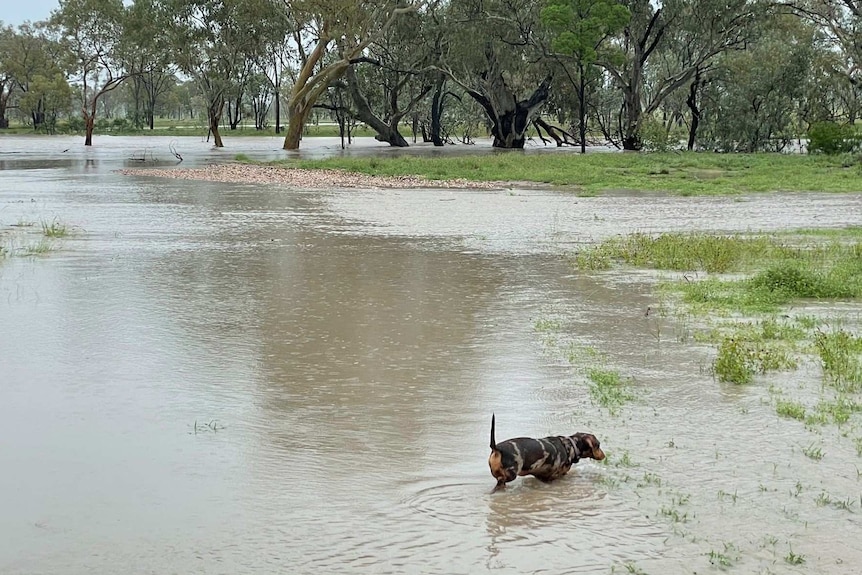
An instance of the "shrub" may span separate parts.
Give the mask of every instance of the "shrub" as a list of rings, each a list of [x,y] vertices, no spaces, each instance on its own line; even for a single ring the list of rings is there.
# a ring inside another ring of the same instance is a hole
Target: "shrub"
[[[812,125],[808,133],[809,140],[808,149],[809,153],[821,153],[832,155],[851,153],[862,145],[862,135],[851,125],[832,122],[819,122]]]

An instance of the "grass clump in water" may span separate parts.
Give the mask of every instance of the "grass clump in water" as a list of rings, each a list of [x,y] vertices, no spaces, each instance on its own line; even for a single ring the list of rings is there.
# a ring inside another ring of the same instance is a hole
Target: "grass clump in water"
[[[797,361],[784,349],[755,341],[747,341],[733,337],[726,337],[720,343],[717,356],[713,364],[713,371],[719,381],[737,384],[749,384],[753,379],[754,375],[774,371],[797,368]]]
[[[778,400],[776,404],[776,413],[781,416],[790,418],[802,421],[806,421],[806,409],[801,403],[787,400]]]
[[[746,265],[771,256],[783,248],[765,237],[720,236],[698,233],[669,233],[656,236],[640,233],[636,233],[622,237],[610,239],[595,247],[585,250],[577,255],[576,262],[581,269],[607,269],[613,261],[644,268],[679,271],[705,271],[711,273],[724,273],[737,270]]]
[[[818,331],[815,335],[814,345],[820,359],[823,372],[827,382],[841,392],[857,393],[862,391],[862,338],[855,336],[844,330],[839,329],[831,332]]]
[[[44,220],[41,223],[42,232],[45,237],[52,238],[60,238],[68,236],[68,230],[67,226],[55,218],[49,222]]]
[[[604,368],[594,368],[587,370],[587,376],[590,382],[589,387],[591,397],[600,405],[609,409],[612,413],[616,413],[623,404],[634,399],[629,387],[631,380],[624,379],[618,371]]]

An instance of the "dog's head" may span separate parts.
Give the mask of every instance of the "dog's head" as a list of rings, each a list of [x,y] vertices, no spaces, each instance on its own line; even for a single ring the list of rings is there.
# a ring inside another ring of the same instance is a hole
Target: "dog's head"
[[[580,457],[584,458],[585,457],[594,459],[599,461],[604,459],[605,455],[600,446],[600,442],[594,435],[587,433],[577,433],[571,436],[579,452]]]

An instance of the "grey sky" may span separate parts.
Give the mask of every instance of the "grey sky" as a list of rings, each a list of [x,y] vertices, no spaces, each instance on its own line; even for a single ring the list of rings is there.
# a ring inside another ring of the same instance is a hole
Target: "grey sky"
[[[34,22],[47,19],[51,11],[55,9],[59,6],[59,0],[0,0],[0,19],[3,23],[8,25],[17,26],[27,20]]]

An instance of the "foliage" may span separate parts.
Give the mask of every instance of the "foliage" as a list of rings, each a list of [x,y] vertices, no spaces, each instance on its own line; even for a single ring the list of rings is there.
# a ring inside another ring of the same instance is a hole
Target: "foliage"
[[[850,153],[862,146],[862,134],[854,126],[847,124],[839,124],[835,122],[819,122],[812,125],[808,132],[809,141],[808,148],[809,153],[822,153],[832,155]]]
[[[714,81],[706,88],[703,116],[702,145],[716,150],[734,152],[780,151],[799,135],[794,124],[794,117],[801,99],[804,82],[812,58],[813,42],[812,38],[813,30],[789,16],[775,18],[747,50],[727,54],[720,61],[721,68]]]
[[[576,61],[592,65],[599,57],[605,40],[620,32],[632,16],[627,8],[615,0],[548,0],[546,6],[541,12],[542,21],[554,35],[551,45],[557,52],[572,56]],[[613,53],[607,53],[608,57],[613,57]]]

